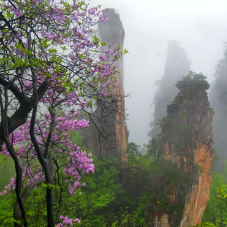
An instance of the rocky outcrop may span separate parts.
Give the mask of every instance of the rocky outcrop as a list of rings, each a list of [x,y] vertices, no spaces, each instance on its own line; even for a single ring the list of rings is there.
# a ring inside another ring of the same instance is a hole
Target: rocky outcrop
[[[118,80],[118,87],[111,91],[113,95],[112,101],[107,100],[110,104],[110,107],[103,106],[102,102],[97,103],[97,108],[94,113],[92,113],[90,121],[91,121],[90,128],[83,133],[84,138],[84,142],[90,150],[92,150],[95,155],[104,157],[117,157],[121,163],[127,161],[126,131],[125,120],[125,113],[124,90],[124,78],[123,57],[116,62],[117,68],[120,72],[116,76]],[[120,44],[123,49],[123,47],[125,32],[118,14],[116,13],[114,9],[107,9],[107,18],[110,19],[106,22],[99,24],[99,29],[101,40],[106,42],[109,46],[110,42],[114,46]]]
[[[167,116],[163,118],[160,125],[162,129],[161,138],[161,150],[158,157],[162,160],[170,160],[179,169],[184,171],[187,176],[191,176],[184,182],[186,190],[182,199],[179,195],[179,191],[177,187],[172,189],[168,196],[171,198],[171,203],[180,205],[182,208],[182,213],[176,217],[177,212],[159,212],[155,217],[152,216],[150,220],[151,226],[159,227],[164,226],[182,227],[200,224],[206,207],[206,204],[209,199],[209,192],[211,180],[211,169],[212,155],[211,151],[212,141],[212,128],[211,126],[212,118],[206,90],[209,86],[205,80],[201,79],[202,75],[195,74],[194,78],[189,76],[183,80],[177,82],[176,86],[180,91],[173,102],[167,108]],[[182,176],[182,181],[184,180]]]
[[[116,64],[118,69],[120,73],[116,75],[118,80],[118,87],[112,91],[112,94],[117,97],[116,104],[117,110],[116,108],[115,123],[115,130],[114,140],[116,141],[117,151],[118,152],[117,157],[120,157],[120,160],[123,162],[127,161],[127,153],[126,138],[125,115],[125,111],[124,88],[124,76],[123,57],[118,60]],[[120,44],[122,49],[123,48],[125,33],[122,23],[120,19],[119,14],[116,13],[114,9],[107,9],[107,16],[109,19],[107,22],[99,24],[99,28],[101,39],[107,43],[111,43],[112,45],[116,45]]]
[[[182,78],[182,76],[187,75],[190,70],[190,61],[188,60],[188,56],[185,50],[181,46],[179,42],[171,40],[168,44],[167,57],[166,59],[164,75],[161,80],[157,81],[157,85],[158,89],[155,95],[154,102],[154,107],[155,107],[153,120],[150,124],[152,128],[150,132],[149,131],[149,136],[154,137],[160,132],[160,127],[156,124],[160,119],[166,115],[166,106],[174,99],[178,92],[175,86],[176,82]]]

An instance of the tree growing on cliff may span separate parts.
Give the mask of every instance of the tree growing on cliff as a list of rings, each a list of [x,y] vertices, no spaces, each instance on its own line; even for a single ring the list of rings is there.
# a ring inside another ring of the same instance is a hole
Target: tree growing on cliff
[[[88,127],[88,120],[78,120],[82,109],[88,112],[97,98],[105,96],[105,104],[108,105],[108,99],[109,91],[117,86],[117,81],[114,75],[117,71],[114,63],[123,53],[119,46],[107,45],[99,39],[95,32],[97,24],[106,20],[104,11],[98,7],[90,8],[86,1],[74,0],[71,4],[66,1],[57,2],[46,0],[0,0],[0,102],[1,114],[0,137],[1,155],[12,157],[15,165],[16,177],[11,179],[9,184],[2,193],[6,193],[12,189],[15,189],[17,201],[14,210],[15,226],[28,225],[24,203],[29,195],[30,190],[43,183],[46,193],[47,223],[52,227],[56,225],[56,215],[54,211],[53,190],[63,180],[68,178],[67,186],[70,194],[76,193],[78,187],[82,186],[80,182],[80,175],[87,172],[94,171],[91,156],[82,151],[80,147],[73,143],[70,139],[73,130],[78,130]],[[72,220],[67,217],[61,215],[62,223],[57,226],[72,225]]]

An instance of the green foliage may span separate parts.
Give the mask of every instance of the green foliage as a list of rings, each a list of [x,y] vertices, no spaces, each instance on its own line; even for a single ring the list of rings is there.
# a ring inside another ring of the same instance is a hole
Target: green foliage
[[[9,184],[10,178],[14,177],[15,174],[13,173],[15,172],[14,168],[14,164],[12,159],[10,158],[4,159],[1,155],[0,153],[0,177],[1,175],[0,180],[0,192],[1,192],[5,189],[5,185]]]
[[[210,198],[207,204],[207,206],[203,216],[203,222],[208,222],[212,223],[216,226],[218,227],[227,226],[227,184],[227,174],[226,176],[227,170],[227,160],[225,163],[225,168],[223,174],[217,173],[218,172],[213,172],[212,176],[212,180],[210,190]]]
[[[145,226],[146,212],[150,215],[154,215],[156,214],[159,216],[166,212],[171,218],[171,223],[174,223],[174,227],[178,225],[183,213],[184,203],[189,184],[196,180],[201,170],[196,165],[193,170],[187,173],[182,169],[177,168],[171,161],[162,161],[157,158],[161,148],[160,143],[161,139],[160,136],[149,141],[148,145],[146,145],[146,152],[142,153],[139,157],[134,154],[133,167],[131,170],[131,179],[127,181],[132,181],[137,187],[141,187],[139,194],[136,192],[130,196],[129,194],[129,199],[133,200],[136,197],[140,199],[134,202],[136,207],[131,216],[130,223],[136,223],[135,226]],[[137,147],[134,144],[133,147]]]
[[[169,122],[170,121],[171,121],[170,117],[167,115],[165,116],[161,119],[159,119],[158,124],[163,132],[164,128],[166,128]]]
[[[142,156],[140,148],[140,146],[132,142],[130,143],[128,143],[127,148],[128,160],[131,166],[133,166],[137,164],[139,160]]]
[[[200,225],[192,226],[186,226],[189,227],[216,227],[216,226],[209,222],[205,222],[207,223],[201,223]]]
[[[4,227],[7,226],[13,226],[14,219],[13,218],[13,209],[15,198],[15,194],[13,193],[10,193],[0,196],[0,226]],[[8,185],[10,181],[10,178],[14,177],[14,164],[11,158],[4,158],[0,153],[0,192],[3,192],[5,189],[5,185]]]
[[[156,211],[159,215],[165,213],[171,216],[173,224],[174,222],[176,227],[183,213],[184,202],[187,191],[187,186],[191,179],[189,174],[185,173],[185,171],[177,168],[171,161],[158,161],[154,163],[151,174],[152,178],[152,185],[154,185],[152,191],[150,195],[151,201],[150,199],[150,204],[152,204],[156,207]]]
[[[215,112],[213,108],[209,108],[210,110],[210,112],[212,117],[212,119],[215,114]]]
[[[98,160],[96,156],[93,156],[93,161],[95,165],[95,173],[84,174],[79,182],[86,182],[86,187],[81,186],[78,190],[77,194],[70,196],[67,188],[61,182],[63,178],[63,172],[59,172],[59,183],[62,187],[57,187],[53,185],[40,184],[35,190],[31,190],[29,195],[25,203],[25,208],[27,212],[28,221],[30,226],[45,226],[47,214],[45,203],[45,187],[52,187],[54,194],[54,204],[56,220],[57,220],[60,214],[66,215],[73,218],[78,218],[82,220],[82,224],[79,226],[104,226],[108,219],[106,210],[111,203],[116,199],[117,195],[120,198],[123,191],[119,182],[119,165],[116,159],[102,160],[104,161]],[[15,200],[15,195],[10,193],[0,197],[0,226],[12,226],[13,221],[13,208]],[[3,191],[5,185],[9,183],[10,178],[15,175],[10,174],[10,170],[13,168],[10,161],[1,158],[0,172],[1,174],[1,185]],[[84,150],[88,150],[82,145],[82,137],[77,133],[72,132],[71,139],[74,142],[79,146],[83,147]]]
[[[154,159],[158,157],[158,154],[161,148],[161,139],[160,134],[154,138],[151,139],[146,146],[147,151],[147,155],[150,157],[153,157]]]
[[[26,201],[25,206],[25,207],[27,211],[27,216],[29,221],[29,225],[32,226],[46,226],[46,217],[47,217],[45,193],[45,184],[44,188],[43,186],[38,187],[34,190],[32,190],[31,189],[30,194]]]
[[[105,226],[118,227],[129,226],[142,227],[147,226],[146,221],[147,213],[155,215],[156,213],[160,215],[164,213],[171,215],[172,219],[171,221],[176,227],[182,215],[184,203],[185,195],[187,191],[187,184],[192,182],[199,170],[195,168],[194,172],[189,174],[179,169],[170,161],[160,161],[157,155],[160,149],[160,138],[158,137],[153,139],[146,145],[142,148],[134,143],[128,143],[128,153],[131,166],[121,167],[116,159],[108,159],[100,160],[95,156],[92,157],[95,165],[95,173],[83,174],[80,182],[86,182],[86,186],[79,187],[77,193],[73,195],[69,195],[67,188],[64,188],[64,184],[60,187],[51,186],[54,196],[54,204],[56,221],[60,214],[73,218],[79,218],[82,222],[79,224],[75,223],[74,226],[84,226],[88,227],[99,226]],[[47,213],[45,206],[45,188],[50,186],[43,184],[32,190],[25,204],[26,209],[30,226],[45,226],[45,222]],[[0,213],[0,226],[12,226],[12,210],[15,199],[10,193],[1,197],[0,209],[2,213]],[[77,133],[73,133],[71,139],[82,147],[82,142],[83,138]],[[63,172],[59,172],[58,185],[60,185],[63,178]],[[172,196],[175,192],[175,198]]]
[[[116,159],[111,159],[102,161],[97,159],[94,155],[95,172],[94,174],[90,173],[82,176],[81,182],[86,182],[86,187],[81,187],[78,191],[78,193],[72,196],[67,198],[67,205],[71,204],[70,215],[79,218],[81,222],[80,226],[104,226],[107,221],[107,214],[105,211],[108,207],[116,198],[117,194],[121,193],[121,184],[117,183],[119,172],[118,163]],[[63,209],[62,212],[66,212]]]
[[[81,224],[78,226],[105,226],[108,218],[107,213],[108,207],[116,198],[116,196],[122,193],[121,185],[117,181],[119,176],[119,172],[118,163],[116,159],[103,160],[104,161],[98,160],[96,156],[93,157],[95,168],[95,173],[92,173],[83,175],[80,181],[82,182],[86,182],[86,187],[82,186],[78,189],[77,193],[73,195],[69,195],[68,190],[66,190],[62,187],[51,187],[53,188],[55,204],[55,211],[56,221],[58,218],[59,214],[66,215],[73,218],[78,218],[81,220]],[[27,213],[29,222],[31,226],[45,226],[45,221],[47,213],[45,206],[45,190],[46,185],[44,183],[44,187],[39,187],[34,190],[32,190],[30,195],[25,204],[28,211]],[[77,226],[76,222],[73,226]]]
[[[213,159],[212,162],[212,168],[214,168],[215,167],[217,163],[220,158],[217,154],[216,149],[212,148],[211,150]]]
[[[13,193],[10,193],[0,196],[0,226],[2,227],[9,226],[13,226],[14,221],[13,214],[13,209],[15,198],[15,194]]]
[[[188,75],[185,76],[181,79],[184,81],[191,81],[193,80],[198,81],[205,80],[208,78],[201,73],[198,74],[194,72],[190,71]]]
[[[202,87],[202,88],[206,90],[209,89],[210,85],[206,80],[208,78],[201,73],[197,73],[190,71],[188,75],[182,77],[182,81],[178,81],[177,84],[177,86],[179,86],[179,82],[181,82],[181,87],[183,87],[184,92],[187,93],[193,92],[197,92],[198,89]]]

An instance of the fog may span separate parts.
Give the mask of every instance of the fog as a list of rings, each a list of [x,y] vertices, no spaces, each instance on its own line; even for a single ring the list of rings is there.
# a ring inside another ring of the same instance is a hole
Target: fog
[[[191,71],[200,72],[207,76],[210,83],[214,80],[213,76],[216,64],[223,56],[224,47],[223,43],[227,41],[227,17],[226,10],[227,4],[226,0],[158,0],[95,0],[91,0],[91,5],[102,5],[103,8],[115,8],[119,14],[126,32],[124,46],[130,52],[124,58],[124,72],[125,94],[130,94],[130,98],[126,98],[126,113],[129,114],[127,122],[128,128],[130,132],[129,137],[129,141],[142,145],[149,141],[148,133],[150,130],[149,123],[152,119],[152,115],[154,110],[151,105],[153,100],[156,89],[154,86],[154,82],[162,77],[164,73],[168,40],[175,40],[179,41],[188,54],[188,57],[191,62]]]

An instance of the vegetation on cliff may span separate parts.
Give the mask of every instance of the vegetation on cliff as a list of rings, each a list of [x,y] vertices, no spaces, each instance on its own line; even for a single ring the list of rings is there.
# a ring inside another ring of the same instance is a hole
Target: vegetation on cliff
[[[183,167],[177,165],[170,160],[165,160],[161,158],[164,148],[162,144],[180,135],[183,136],[190,128],[181,122],[187,115],[187,111],[183,115],[178,118],[178,122],[174,121],[174,115],[169,115],[160,121],[160,127],[163,132],[156,137],[151,139],[149,143],[142,148],[134,143],[128,143],[128,158],[129,162],[125,166],[120,165],[116,159],[106,159],[100,160],[95,156],[93,156],[93,161],[95,165],[95,172],[86,175],[82,175],[80,181],[86,183],[86,188],[81,185],[77,189],[76,193],[70,196],[65,187],[60,189],[57,185],[53,189],[53,194],[56,199],[54,205],[56,216],[60,214],[72,216],[77,216],[81,221],[80,226],[134,226],[138,227],[151,226],[154,220],[163,214],[167,214],[169,222],[173,226],[178,226],[182,217],[184,209],[186,196],[190,189],[190,185],[197,181],[198,177],[202,172],[198,165],[193,165],[191,169],[186,171]],[[24,206],[28,211],[27,215],[29,222],[33,225],[44,226],[47,213],[45,207],[45,197],[42,196],[45,189],[45,184],[33,191]],[[2,204],[5,208],[0,215],[0,226],[11,225],[13,221],[12,214],[13,199],[12,194],[6,194],[1,197]],[[184,81],[191,81],[188,86],[193,88],[188,93],[195,93],[193,86],[208,86],[204,81],[205,78],[197,74],[189,74]],[[195,144],[187,140],[182,140],[176,148],[183,155],[187,149],[191,148]],[[82,149],[87,150],[82,143],[83,138],[76,133],[73,133],[71,138],[72,142],[78,144]],[[59,194],[61,197],[61,203],[57,203]],[[60,177],[63,172],[59,171]],[[74,226],[80,225],[75,222]],[[71,179],[69,176],[68,180],[70,183]],[[170,129],[173,130],[171,134]]]
[[[98,160],[96,156],[93,157],[96,172],[81,176],[81,182],[86,182],[86,187],[81,186],[75,195],[71,196],[63,189],[61,193],[62,199],[61,204],[55,203],[55,211],[62,214],[66,213],[70,216],[76,215],[81,221],[81,226],[149,226],[148,221],[150,210],[153,210],[152,214],[157,215],[165,212],[169,213],[176,212],[176,218],[182,215],[183,204],[173,200],[169,193],[177,187],[179,199],[184,199],[185,193],[187,189],[185,186],[186,182],[191,180],[185,172],[176,168],[171,162],[158,160],[154,155],[157,141],[152,140],[149,144],[142,149],[138,145],[129,143],[128,147],[128,151],[131,162],[130,166],[121,167],[116,159],[110,159]],[[46,187],[39,187],[32,192],[25,205],[28,210],[28,220],[32,225],[45,226],[46,213],[45,204],[45,197],[42,196]],[[12,193],[1,196],[0,222],[0,226],[11,226],[13,223],[12,212],[14,197]],[[11,171],[6,160],[2,165],[1,173],[6,173],[3,171]],[[77,134],[74,141],[80,144],[82,138]],[[60,188],[56,187],[54,190],[54,199],[59,193]],[[3,187],[5,181],[2,180],[0,186]],[[136,146],[136,150],[131,148]],[[78,226],[75,222],[73,226]]]

